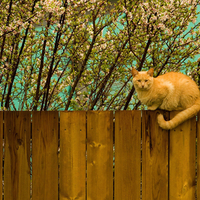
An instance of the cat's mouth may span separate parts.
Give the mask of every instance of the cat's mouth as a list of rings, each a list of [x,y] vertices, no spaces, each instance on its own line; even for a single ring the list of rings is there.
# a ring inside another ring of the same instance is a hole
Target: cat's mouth
[[[147,90],[149,89],[143,86],[138,88],[141,90]]]

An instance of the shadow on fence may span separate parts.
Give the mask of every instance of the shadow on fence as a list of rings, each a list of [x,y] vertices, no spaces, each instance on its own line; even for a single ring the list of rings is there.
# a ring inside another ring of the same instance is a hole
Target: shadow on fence
[[[191,119],[171,131],[166,131],[159,128],[156,119],[157,111],[118,111],[114,113],[110,111],[105,111],[43,112],[9,112],[0,112],[0,166],[1,170],[0,177],[2,184],[0,188],[0,199],[9,200],[76,200],[163,200],[200,200],[200,171],[199,167],[200,161],[200,126],[199,117]],[[166,118],[172,118],[176,112],[165,113]]]

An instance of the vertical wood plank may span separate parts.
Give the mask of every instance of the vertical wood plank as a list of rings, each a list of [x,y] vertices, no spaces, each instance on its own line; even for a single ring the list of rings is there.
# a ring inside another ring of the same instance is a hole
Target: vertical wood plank
[[[60,200],[67,200],[74,199],[85,200],[86,196],[86,111],[74,111],[72,112],[60,112]]]
[[[154,199],[161,200],[168,200],[168,131],[163,130],[158,126],[157,119],[157,111],[143,111],[142,114],[142,199],[145,200],[156,200]]]
[[[169,179],[170,183],[169,198],[171,200],[195,200],[195,159],[196,137],[196,119],[195,117],[189,120],[188,120],[179,126],[174,129],[170,131],[170,150],[169,159],[170,157],[169,164]],[[170,118],[173,118],[177,112],[170,112]]]
[[[3,162],[3,111],[0,111],[0,199],[2,199],[2,187],[3,189],[2,182],[2,174],[3,168],[2,170],[3,164],[2,160]]]
[[[115,200],[120,200],[124,199],[133,200],[140,199],[140,195],[141,167],[141,111],[117,111],[115,115],[115,191]]]
[[[30,112],[15,112],[6,111],[4,114],[4,119],[5,125],[4,129],[5,145],[5,154],[4,177],[4,200],[15,200],[30,199],[30,141],[31,121],[31,117]]]
[[[109,111],[89,111],[87,114],[87,200],[102,200],[104,199],[109,200],[113,200],[113,113]]]
[[[197,193],[197,200],[200,200],[200,111],[198,114],[197,129],[197,191],[196,189]]]
[[[33,180],[32,186],[33,184],[32,200],[42,200],[40,199],[49,200],[54,200],[58,199],[58,112],[54,111],[48,112],[43,111],[41,112],[34,111],[32,114],[32,166],[33,170],[32,174]]]

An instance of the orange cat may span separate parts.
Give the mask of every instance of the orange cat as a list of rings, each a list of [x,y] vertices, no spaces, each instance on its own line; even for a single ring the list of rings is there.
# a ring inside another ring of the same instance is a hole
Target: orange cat
[[[163,75],[158,76],[157,78],[153,78],[153,74],[154,70],[152,68],[148,71],[139,72],[133,68],[132,71],[133,79],[133,83],[137,93],[139,99],[143,104],[147,105],[149,110],[154,110],[159,109],[171,111],[174,110],[183,110],[174,117],[174,118],[169,121],[165,121],[163,115],[159,114],[157,118],[159,126],[164,129],[172,129],[188,119],[194,116],[200,109],[200,93],[198,87],[195,82],[185,75],[181,73],[174,72],[170,72]]]

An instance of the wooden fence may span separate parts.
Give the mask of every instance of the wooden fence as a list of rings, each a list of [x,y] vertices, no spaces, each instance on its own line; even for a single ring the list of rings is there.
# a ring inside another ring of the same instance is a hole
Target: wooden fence
[[[92,112],[93,111],[57,112],[0,112],[0,147],[1,151],[0,156],[0,181],[3,185],[0,188],[0,199],[9,200],[114,200],[191,200],[200,199],[200,125],[199,118],[194,118],[186,122],[175,129],[170,131],[165,131],[159,128],[156,119],[156,112],[148,111],[118,111],[114,114],[112,111]],[[173,117],[175,112],[165,113],[167,118]]]

